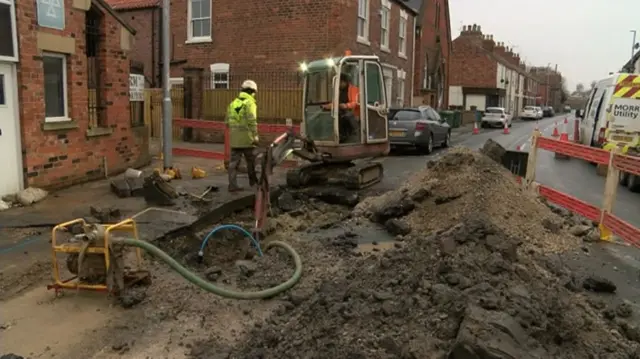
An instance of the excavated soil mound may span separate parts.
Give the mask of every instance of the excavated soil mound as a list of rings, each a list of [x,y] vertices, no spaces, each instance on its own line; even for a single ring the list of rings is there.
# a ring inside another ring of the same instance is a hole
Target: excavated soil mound
[[[357,216],[365,216],[376,222],[383,223],[393,232],[403,235],[410,233],[418,235],[454,226],[465,218],[479,214],[486,214],[494,224],[508,235],[521,239],[523,249],[539,252],[555,252],[575,248],[580,244],[580,240],[563,232],[563,220],[553,213],[549,209],[537,196],[523,190],[506,169],[486,156],[464,148],[455,148],[437,161],[428,163],[427,168],[415,175],[399,189],[362,201],[353,212]]]
[[[332,280],[325,280],[308,299],[290,298],[282,311],[254,330],[244,343],[235,349],[219,353],[220,358],[448,358],[454,359],[497,358],[521,359],[536,358],[633,358],[637,346],[611,330],[597,310],[590,307],[583,298],[565,288],[565,279],[552,273],[567,272],[560,264],[517,254],[521,241],[505,234],[487,218],[481,215],[477,218],[465,218],[465,223],[444,232],[407,241],[402,248],[388,251],[380,256],[370,256],[354,261],[351,270]]]
[[[582,358],[640,358],[638,343],[630,324],[617,323],[602,313],[602,307],[585,299],[574,275],[553,252],[576,247],[580,240],[564,232],[563,221],[534,196],[520,190],[510,174],[487,157],[465,150],[455,149],[417,175],[398,190],[361,202],[352,213],[355,220],[363,216],[382,224],[402,242],[394,249],[378,254],[364,255],[353,253],[347,268],[343,267],[314,287],[305,286],[303,295],[295,288],[283,297],[283,306],[233,347],[214,338],[206,344],[209,350],[191,354],[195,358],[388,358],[511,359]]]

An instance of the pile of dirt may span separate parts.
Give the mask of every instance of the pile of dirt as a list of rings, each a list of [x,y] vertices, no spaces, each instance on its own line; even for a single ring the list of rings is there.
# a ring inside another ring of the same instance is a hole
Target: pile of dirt
[[[403,241],[392,250],[365,256],[351,252],[347,267],[322,278],[318,286],[305,285],[303,294],[296,288],[283,296],[284,305],[264,322],[257,323],[251,333],[234,347],[215,337],[206,343],[207,350],[192,352],[192,358],[364,358],[534,359],[554,358],[640,358],[640,329],[624,319],[617,318],[595,301],[587,300],[581,289],[615,292],[616,287],[601,278],[589,277],[580,286],[579,276],[571,272],[553,252],[577,246],[579,239],[564,232],[564,222],[534,196],[520,190],[508,173],[487,157],[464,150],[453,150],[398,190],[362,202],[353,212],[354,217],[364,216],[383,224]],[[314,278],[313,270],[305,269]]]
[[[467,149],[455,148],[437,161],[429,162],[426,169],[417,173],[396,191],[388,192],[380,196],[366,199],[357,206],[354,212],[355,216],[364,216],[376,222],[385,224],[388,229],[401,235],[405,235],[411,232],[418,235],[452,227],[471,215],[484,214],[491,218],[494,224],[508,235],[522,239],[522,248],[538,252],[556,252],[574,248],[580,245],[580,240],[563,232],[564,220],[553,213],[549,209],[537,196],[524,190],[504,167],[485,156]]]

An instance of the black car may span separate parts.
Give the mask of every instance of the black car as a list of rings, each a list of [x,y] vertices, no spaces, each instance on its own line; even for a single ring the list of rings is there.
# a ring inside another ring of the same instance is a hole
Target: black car
[[[543,108],[543,117],[554,117],[555,115],[554,109],[552,107],[548,106]]]

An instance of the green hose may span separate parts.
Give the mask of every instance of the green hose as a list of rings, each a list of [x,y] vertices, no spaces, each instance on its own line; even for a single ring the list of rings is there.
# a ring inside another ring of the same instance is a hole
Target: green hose
[[[138,240],[130,238],[114,238],[110,241],[140,248],[152,254],[162,260],[186,279],[192,283],[207,291],[226,298],[239,299],[246,300],[270,298],[291,288],[300,280],[302,273],[302,262],[299,255],[289,244],[279,241],[273,241],[267,244],[266,249],[273,247],[281,247],[293,258],[295,265],[295,272],[287,281],[274,287],[259,291],[251,292],[242,292],[221,288],[203,279],[183,266],[159,248],[148,242]]]

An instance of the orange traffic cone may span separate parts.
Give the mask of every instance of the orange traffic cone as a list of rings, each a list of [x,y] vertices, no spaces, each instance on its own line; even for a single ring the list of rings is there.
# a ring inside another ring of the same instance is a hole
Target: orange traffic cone
[[[564,127],[563,125],[563,129],[559,139],[561,141],[568,142],[569,140],[567,131],[567,127],[566,123]],[[554,155],[555,158],[560,159],[569,159],[570,157],[566,155],[562,154],[560,154],[556,152]]]
[[[473,134],[479,134],[479,130],[477,124],[477,122],[474,122]]]
[[[508,125],[508,121],[505,121],[503,130],[503,134],[508,134],[510,133]]]
[[[554,129],[552,135],[554,137],[559,137],[560,135],[559,130],[558,132],[557,120],[554,124]]]

